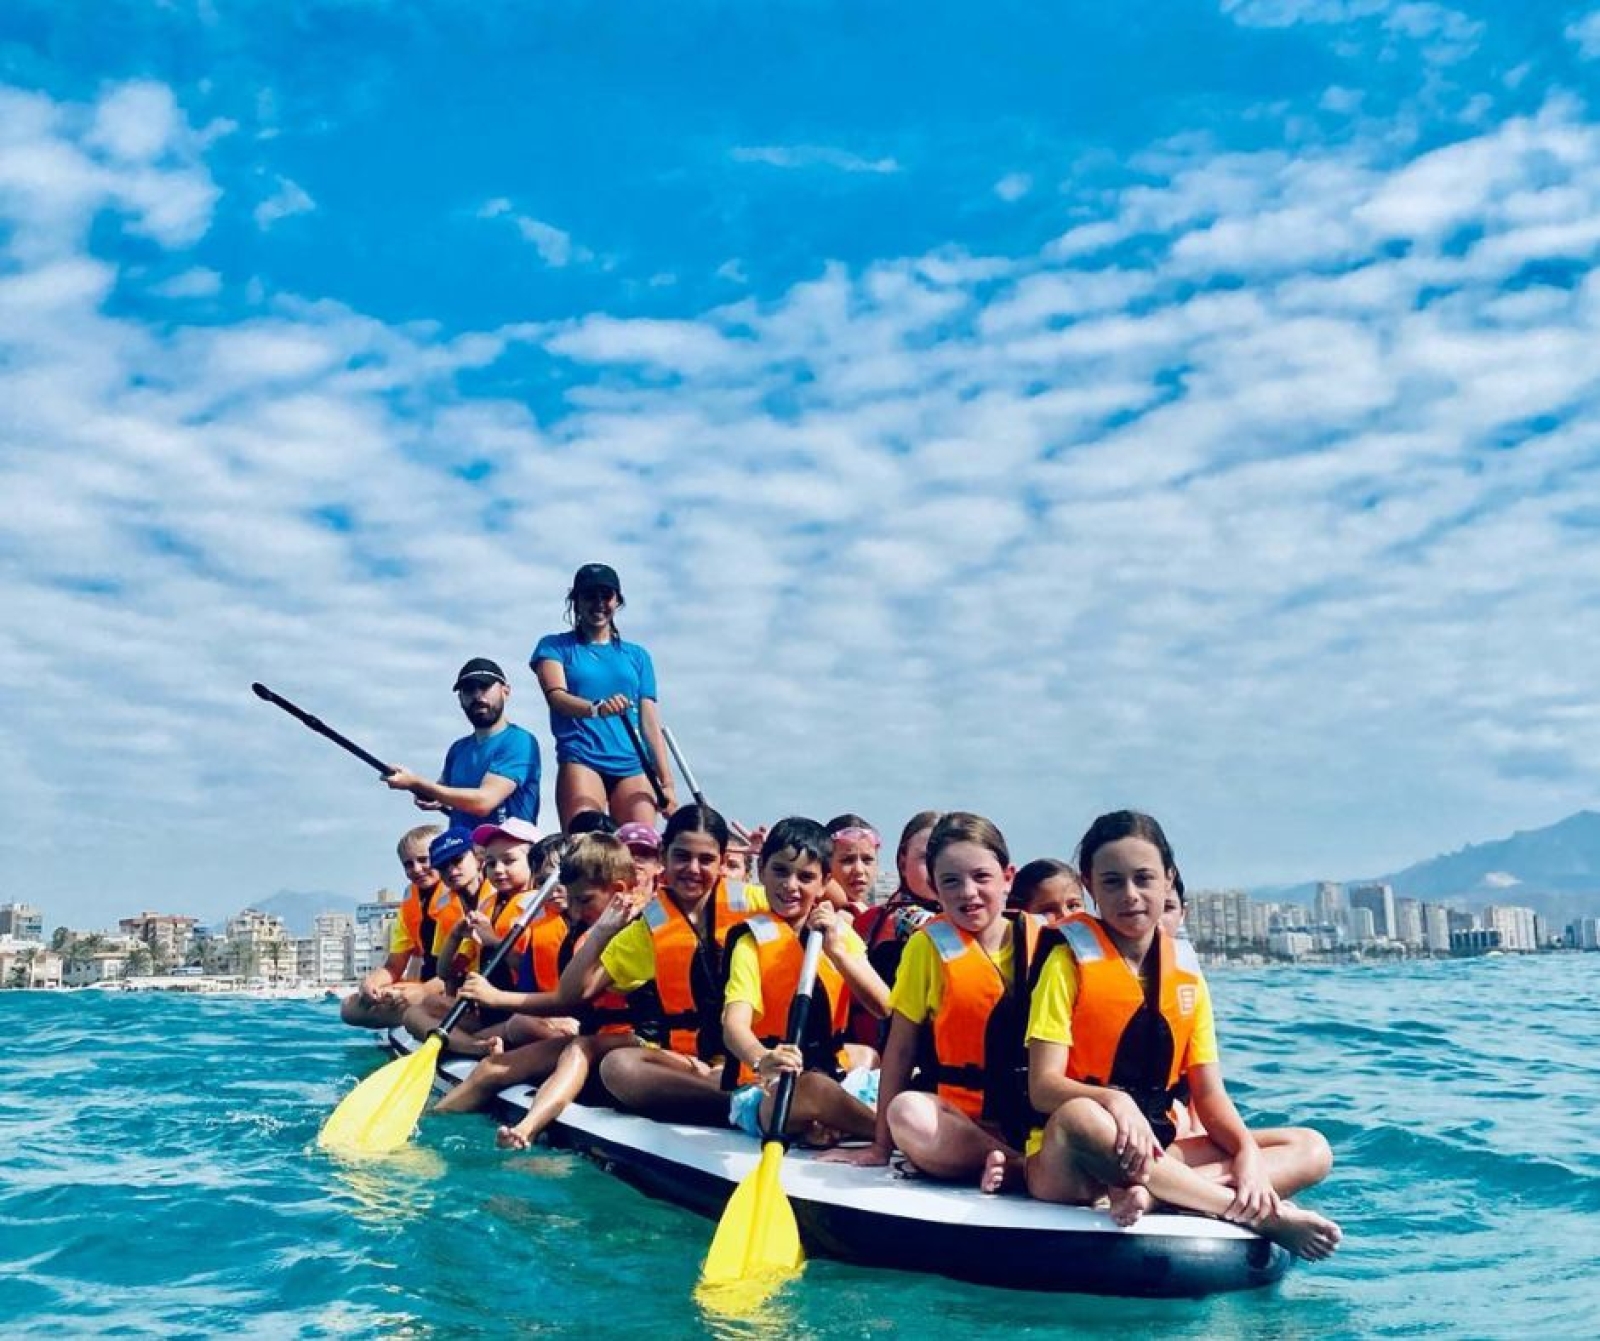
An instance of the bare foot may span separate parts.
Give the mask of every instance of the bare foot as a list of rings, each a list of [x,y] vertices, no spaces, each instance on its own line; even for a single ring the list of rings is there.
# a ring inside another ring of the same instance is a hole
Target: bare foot
[[[529,1149],[531,1144],[525,1135],[515,1127],[501,1126],[497,1130],[496,1141],[497,1146],[504,1149],[523,1150]]]
[[[1256,1227],[1260,1233],[1283,1246],[1296,1256],[1308,1261],[1323,1260],[1333,1253],[1342,1239],[1342,1231],[1336,1223],[1316,1213],[1285,1200],[1280,1202],[1277,1214]]]
[[[996,1194],[1017,1189],[1022,1185],[1025,1165],[1023,1158],[995,1148],[988,1153],[979,1179],[979,1190],[986,1194]]]
[[[1108,1210],[1114,1223],[1122,1227],[1129,1227],[1154,1208],[1154,1199],[1145,1185],[1137,1184],[1127,1187],[1113,1187],[1108,1190]]]

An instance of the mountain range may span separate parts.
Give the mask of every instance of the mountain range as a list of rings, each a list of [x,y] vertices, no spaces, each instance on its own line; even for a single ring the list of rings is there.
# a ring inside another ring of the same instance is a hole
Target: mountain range
[[[314,918],[319,914],[327,912],[354,913],[359,901],[353,897],[325,891],[304,891],[284,889],[267,898],[254,901],[250,906],[260,911],[281,918],[290,935],[298,937],[309,936],[313,930]]]
[[[1345,880],[1345,884],[1379,881],[1389,883],[1397,895],[1476,909],[1494,903],[1530,906],[1559,928],[1572,918],[1600,913],[1600,812],[1584,810],[1543,828],[1515,832],[1509,837],[1467,846],[1457,851],[1430,858],[1388,874]],[[1257,897],[1308,903],[1316,890],[1314,882],[1299,885],[1252,891]]]

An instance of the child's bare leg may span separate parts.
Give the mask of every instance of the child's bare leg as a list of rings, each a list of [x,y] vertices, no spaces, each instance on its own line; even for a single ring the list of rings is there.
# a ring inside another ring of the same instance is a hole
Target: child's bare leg
[[[872,1109],[846,1092],[834,1079],[817,1072],[807,1072],[798,1076],[785,1133],[797,1136],[815,1124],[844,1136],[871,1139],[875,1130],[875,1116]],[[759,1112],[763,1131],[771,1123],[776,1091],[763,1096]]]
[[[503,1126],[498,1129],[496,1143],[503,1148],[525,1149],[531,1146],[543,1132],[581,1093],[593,1069],[605,1054],[618,1048],[636,1046],[636,1041],[630,1033],[599,1036],[583,1036],[566,1041],[553,1070],[539,1088],[525,1117],[514,1126]]]
[[[1322,1134],[1311,1128],[1276,1128],[1252,1131],[1273,1187],[1280,1196],[1291,1196],[1322,1181],[1331,1170],[1333,1162],[1331,1149]],[[1231,1186],[1233,1160],[1205,1136],[1179,1140],[1168,1151],[1198,1173],[1222,1184]]]
[[[1028,1163],[1028,1189],[1041,1199],[1085,1203],[1093,1200],[1099,1187],[1127,1186],[1115,1151],[1116,1125],[1104,1108],[1090,1099],[1073,1099],[1056,1111],[1047,1124],[1041,1149]],[[1189,1167],[1181,1158],[1165,1156],[1154,1161],[1145,1186],[1155,1200],[1221,1218],[1232,1204],[1233,1194],[1227,1187]],[[1289,1202],[1281,1202],[1278,1211],[1252,1227],[1306,1260],[1318,1260],[1332,1254],[1343,1235],[1335,1223]]]
[[[434,1112],[470,1112],[484,1106],[499,1091],[510,1085],[540,1078],[548,1073],[558,1058],[561,1044],[554,1040],[545,1040],[506,1052],[492,1053],[484,1057],[462,1083],[437,1102]]]
[[[666,1050],[630,1046],[612,1051],[601,1060],[601,1079],[620,1105],[630,1110],[660,1120],[710,1125],[727,1123],[730,1096],[721,1090],[720,1077],[698,1061]]]
[[[1020,1177],[1022,1156],[989,1133],[949,1103],[936,1096],[917,1091],[904,1091],[895,1097],[888,1111],[889,1129],[895,1144],[918,1169],[935,1179],[962,1180],[978,1177],[981,1182],[989,1180],[991,1154],[999,1154],[1002,1180],[1010,1173]]]

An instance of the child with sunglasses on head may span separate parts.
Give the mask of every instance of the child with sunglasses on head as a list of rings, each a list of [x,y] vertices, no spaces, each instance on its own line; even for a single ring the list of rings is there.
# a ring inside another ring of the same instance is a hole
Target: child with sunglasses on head
[[[1331,1255],[1342,1237],[1337,1224],[1284,1198],[1320,1181],[1331,1167],[1332,1155],[1323,1136],[1307,1127],[1249,1131],[1223,1085],[1209,992],[1192,947],[1169,936],[1160,925],[1178,873],[1172,850],[1159,824],[1148,815],[1123,810],[1098,817],[1079,844],[1078,859],[1099,915],[1078,915],[1052,931],[1035,985],[1028,1027],[1029,1089],[1034,1108],[1051,1117],[1029,1137],[1026,1175],[1029,1192],[1045,1200],[1087,1205],[1106,1195],[1114,1221],[1128,1226],[1158,1202],[1242,1223],[1309,1261]],[[1206,1135],[1179,1137],[1171,1106],[1181,1080],[1189,1084],[1192,1105]]]

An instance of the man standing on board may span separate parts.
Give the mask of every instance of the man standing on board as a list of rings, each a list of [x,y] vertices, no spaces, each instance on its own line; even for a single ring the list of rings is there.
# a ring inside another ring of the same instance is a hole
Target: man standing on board
[[[399,766],[383,780],[392,789],[411,792],[418,809],[447,811],[452,826],[470,829],[515,818],[534,823],[538,818],[541,766],[538,742],[527,730],[508,721],[504,715],[511,688],[498,664],[486,658],[474,658],[463,665],[453,685],[462,709],[474,728],[471,734],[454,742],[448,749],[440,779],[434,783]]]

